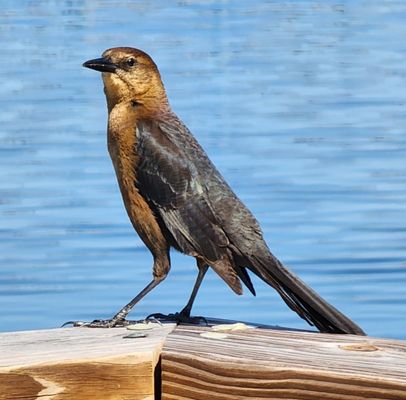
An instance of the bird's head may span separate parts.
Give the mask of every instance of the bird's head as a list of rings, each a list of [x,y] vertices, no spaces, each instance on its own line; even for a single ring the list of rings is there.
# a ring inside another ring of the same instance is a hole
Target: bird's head
[[[113,108],[116,104],[123,102],[131,102],[137,105],[149,108],[161,106],[168,103],[165,92],[157,66],[149,55],[142,51],[134,48],[122,47],[109,49],[104,51],[101,58],[86,61],[82,66],[102,72],[102,76],[105,88],[105,92],[109,108]]]

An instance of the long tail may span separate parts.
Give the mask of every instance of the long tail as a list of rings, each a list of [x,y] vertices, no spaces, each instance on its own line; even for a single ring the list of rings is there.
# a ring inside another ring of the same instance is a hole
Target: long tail
[[[362,329],[356,324],[321,297],[300,279],[290,271],[275,257],[269,252],[261,252],[261,256],[255,255],[247,257],[251,264],[249,269],[270,285],[275,288],[289,307],[310,324],[318,328],[321,332],[332,333],[340,333],[360,335],[365,335]]]

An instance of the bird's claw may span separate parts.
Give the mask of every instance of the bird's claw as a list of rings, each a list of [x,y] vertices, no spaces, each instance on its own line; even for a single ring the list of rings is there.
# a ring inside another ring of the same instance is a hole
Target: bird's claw
[[[124,319],[109,319],[105,320],[95,320],[91,322],[77,321],[69,321],[63,324],[62,327],[69,326],[67,325],[71,325],[74,327],[79,327],[100,328],[107,328],[120,327],[124,327],[130,324],[130,321],[128,321]]]
[[[202,325],[200,324],[209,325],[205,317],[199,316],[191,316],[181,313],[183,312],[178,313],[172,313],[167,315],[160,313],[156,313],[148,315],[145,320],[149,321],[153,320],[167,322],[174,322],[178,324],[183,324]]]

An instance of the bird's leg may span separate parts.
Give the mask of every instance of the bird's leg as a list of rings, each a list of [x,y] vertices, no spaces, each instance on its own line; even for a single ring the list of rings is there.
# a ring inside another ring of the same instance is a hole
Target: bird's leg
[[[164,259],[166,262],[159,262],[163,260],[155,259],[154,262],[154,277],[152,281],[127,304],[110,319],[104,320],[95,320],[91,322],[70,321],[64,324],[63,326],[70,324],[76,327],[97,327],[104,328],[119,327],[128,325],[130,322],[125,320],[126,316],[139,301],[151,291],[161,282],[166,278],[170,268],[169,259]]]
[[[191,311],[195,298],[203,280],[206,273],[208,269],[208,265],[199,261],[198,262],[198,275],[195,282],[192,292],[188,301],[186,305],[180,312],[181,315],[188,318],[190,317]]]
[[[147,319],[158,319],[170,321],[174,321],[180,323],[199,323],[203,321],[207,324],[207,322],[204,317],[191,317],[191,310],[196,296],[206,273],[208,269],[208,265],[202,261],[197,260],[198,269],[198,273],[192,292],[188,301],[185,307],[178,313],[166,315],[159,313],[152,314],[147,317]]]
[[[126,317],[128,314],[132,309],[141,299],[158,285],[162,280],[163,279],[158,279],[154,278],[143,290],[126,305],[119,311],[114,315],[111,321],[124,321]]]

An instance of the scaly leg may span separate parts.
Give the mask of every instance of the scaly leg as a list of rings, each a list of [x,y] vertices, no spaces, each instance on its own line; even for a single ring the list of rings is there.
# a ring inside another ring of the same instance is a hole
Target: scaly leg
[[[124,319],[136,304],[166,278],[170,268],[169,258],[154,259],[154,277],[152,281],[136,296],[110,319],[104,320],[95,320],[91,322],[71,321],[67,322],[61,326],[63,326],[71,324],[76,327],[106,328],[126,326],[130,323]]]
[[[185,307],[178,313],[186,317],[190,317],[191,311],[195,298],[203,280],[206,273],[208,269],[208,265],[199,261],[198,262],[198,269],[199,267],[198,275],[196,280],[190,297]]]
[[[169,321],[174,321],[180,323],[198,323],[204,321],[207,325],[207,322],[204,317],[190,317],[192,307],[197,294],[206,273],[208,269],[208,265],[203,262],[204,261],[197,260],[198,274],[190,297],[186,305],[179,313],[171,314],[167,315],[159,313],[155,313],[148,316],[147,319],[155,319]]]

